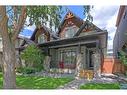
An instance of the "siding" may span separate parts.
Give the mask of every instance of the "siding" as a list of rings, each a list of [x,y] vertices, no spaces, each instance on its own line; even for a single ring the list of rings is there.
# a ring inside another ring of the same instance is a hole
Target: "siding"
[[[117,53],[120,49],[121,51],[122,46],[126,43],[124,42],[127,42],[127,33],[126,35],[127,31],[127,6],[126,6],[123,14],[121,18],[121,22],[120,20],[119,26],[117,26],[116,34],[115,35],[113,43],[113,48],[114,56],[117,57]],[[125,14],[126,11],[126,16]]]

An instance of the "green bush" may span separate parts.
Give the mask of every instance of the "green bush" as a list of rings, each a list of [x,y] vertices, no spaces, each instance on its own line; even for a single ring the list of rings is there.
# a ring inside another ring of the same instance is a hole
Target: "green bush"
[[[26,72],[30,73],[28,72],[33,72],[35,71],[31,68],[34,68],[36,72],[37,71],[41,71],[43,68],[43,63],[45,56],[45,54],[41,51],[43,50],[41,50],[37,47],[35,45],[31,45],[29,46],[22,52],[21,57],[21,58],[27,62],[27,67],[29,67],[25,69],[28,70]]]
[[[36,69],[35,68],[25,67],[23,68],[18,68],[17,71],[19,73],[27,74],[31,74],[36,72]]]
[[[120,50],[120,54],[119,57],[123,64],[127,66],[127,54],[125,52],[121,51]]]

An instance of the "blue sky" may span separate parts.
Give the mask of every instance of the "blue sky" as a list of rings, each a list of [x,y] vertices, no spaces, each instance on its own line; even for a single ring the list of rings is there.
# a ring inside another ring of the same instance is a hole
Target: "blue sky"
[[[83,6],[78,6],[73,5],[69,6],[64,6],[73,12],[75,14],[81,18],[84,19],[85,17],[83,14],[84,8],[83,10]],[[65,13],[61,16],[63,17],[67,14]],[[66,8],[62,9],[65,10],[65,9]]]

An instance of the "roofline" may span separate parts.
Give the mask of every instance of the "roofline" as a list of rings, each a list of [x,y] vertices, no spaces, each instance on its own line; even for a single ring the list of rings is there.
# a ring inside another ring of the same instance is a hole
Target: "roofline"
[[[99,32],[102,31],[104,31],[98,27],[94,24],[88,20],[84,21],[84,22],[80,27],[76,34],[73,36],[78,36],[86,26],[86,25],[90,23],[91,24],[96,27],[99,31]]]
[[[63,39],[52,41],[39,44],[38,45],[38,46],[42,46],[47,44],[51,44],[59,42],[64,41],[68,42],[68,40],[80,39],[85,38],[85,39],[93,36],[104,35],[106,35],[106,40],[107,38],[108,32],[102,32],[104,31],[100,32],[97,32],[90,34],[78,37],[69,38],[67,39]],[[106,42],[107,44],[107,41]]]
[[[41,25],[41,29],[42,28],[52,36],[52,37],[57,39],[52,33],[54,32],[51,30],[49,29],[51,28],[49,28],[44,25]],[[31,37],[30,36],[31,41],[34,35],[35,35],[39,28],[36,27]],[[45,29],[47,28],[48,30]]]
[[[123,14],[126,6],[125,5],[121,5],[123,6],[120,6],[117,18],[116,23],[116,27],[118,27],[121,20]]]
[[[73,12],[70,10],[66,13],[66,14],[58,27],[58,29],[57,33],[59,34],[60,31],[58,30],[60,30],[62,25],[66,19],[65,20],[66,15],[70,12],[77,18],[83,21],[84,23],[84,20],[82,19]]]

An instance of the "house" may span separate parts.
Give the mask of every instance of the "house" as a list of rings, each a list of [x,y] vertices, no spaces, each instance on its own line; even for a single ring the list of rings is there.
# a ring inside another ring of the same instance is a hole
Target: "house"
[[[121,50],[127,53],[127,34],[126,36],[127,30],[127,26],[126,28],[127,22],[127,6],[120,6],[116,22],[116,27],[117,27],[113,42],[113,58],[110,58],[106,59],[104,63],[105,64],[104,68],[105,66],[105,70],[106,72],[119,73],[124,73],[124,75],[127,69],[127,67],[123,64],[119,58],[119,55]],[[109,65],[110,63],[110,67]]]
[[[120,6],[117,18],[116,25],[117,29],[115,35],[113,43],[113,49],[114,57],[117,58],[118,58],[120,50],[122,50],[126,52],[127,54],[127,26],[126,28],[127,22],[127,6]]]
[[[36,28],[30,40],[34,41],[42,50],[44,50],[47,55],[47,63],[45,64],[49,64],[49,67],[52,68],[60,68],[74,70],[72,71],[77,72],[77,76],[79,76],[79,72],[82,70],[90,70],[94,72],[95,73],[101,73],[102,65],[104,57],[106,52],[107,46],[107,32],[102,30],[95,25],[91,22],[87,20],[85,21],[70,11],[69,11],[64,18],[58,28],[58,30],[54,36],[54,33],[47,28],[43,25],[39,27],[41,28]]]

